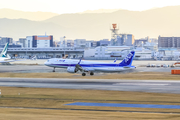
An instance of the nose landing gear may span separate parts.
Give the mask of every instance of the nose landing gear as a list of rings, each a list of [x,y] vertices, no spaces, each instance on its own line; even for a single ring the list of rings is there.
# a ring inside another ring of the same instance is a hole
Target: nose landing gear
[[[55,68],[54,66],[53,72],[55,72]]]
[[[90,75],[93,76],[94,74],[94,72],[90,72]]]

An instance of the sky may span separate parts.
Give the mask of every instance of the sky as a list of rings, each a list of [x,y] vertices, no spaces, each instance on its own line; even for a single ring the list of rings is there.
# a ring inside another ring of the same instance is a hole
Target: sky
[[[141,11],[150,9],[155,8],[163,7],[168,6],[173,6],[180,5],[180,0],[0,0],[0,9],[4,8],[15,9],[13,10],[29,11],[34,12],[38,11],[47,12],[51,12],[60,14],[71,13],[77,13],[82,12],[88,10],[109,9],[124,9],[134,11]]]

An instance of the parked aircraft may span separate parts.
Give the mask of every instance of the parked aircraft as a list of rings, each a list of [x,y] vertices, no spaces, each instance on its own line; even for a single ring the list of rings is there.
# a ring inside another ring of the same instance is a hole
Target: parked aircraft
[[[47,66],[52,67],[54,68],[53,72],[55,72],[55,68],[67,68],[67,72],[74,73],[78,72],[76,71],[80,71],[82,72],[82,76],[86,76],[87,71],[90,75],[94,75],[95,70],[96,71],[105,72],[117,72],[132,69],[136,68],[135,66],[131,66],[135,53],[134,51],[131,51],[124,60],[120,63],[113,62],[113,63],[98,62],[90,61],[81,60],[65,59],[61,59],[55,58],[47,60],[44,64]]]
[[[17,61],[17,60],[15,60],[11,59],[9,55],[7,54],[8,50],[9,43],[6,43],[6,44],[0,55],[0,63],[7,63]],[[18,61],[19,61],[20,60],[18,60]]]
[[[37,60],[37,57],[36,56],[32,56],[31,59],[32,60]]]

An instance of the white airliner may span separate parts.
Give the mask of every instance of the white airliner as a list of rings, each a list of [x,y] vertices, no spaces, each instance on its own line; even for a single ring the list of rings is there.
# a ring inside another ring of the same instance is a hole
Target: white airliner
[[[9,57],[7,53],[8,49],[9,43],[6,43],[6,44],[3,50],[0,55],[0,63],[7,63],[16,61],[18,60],[13,60]]]
[[[11,58],[7,57],[8,46],[9,44],[7,42],[6,44],[0,55],[0,63],[3,63],[10,59]]]
[[[136,68],[135,66],[131,66],[135,53],[134,51],[131,51],[124,60],[120,63],[116,63],[116,59],[115,61],[111,63],[97,62],[81,60],[65,59],[61,59],[55,58],[47,60],[44,64],[47,66],[52,67],[54,68],[53,72],[55,72],[55,68],[67,68],[67,72],[74,73],[78,72],[76,71],[80,71],[82,72],[82,76],[86,76],[86,72],[88,72],[91,74],[89,75],[94,75],[95,70],[96,71],[105,72],[118,72],[122,71]]]

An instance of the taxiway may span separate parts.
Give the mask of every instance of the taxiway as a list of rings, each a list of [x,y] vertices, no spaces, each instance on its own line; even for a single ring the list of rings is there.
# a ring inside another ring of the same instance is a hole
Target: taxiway
[[[119,80],[95,79],[62,79],[44,78],[0,78],[0,86],[22,87],[26,87],[43,88],[53,88],[72,89],[81,89],[100,90],[105,90],[124,91],[131,91],[144,92],[163,93],[175,93],[180,94],[180,81],[175,81],[155,80]]]

